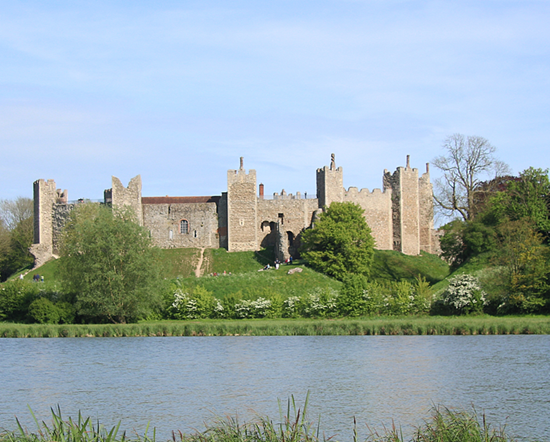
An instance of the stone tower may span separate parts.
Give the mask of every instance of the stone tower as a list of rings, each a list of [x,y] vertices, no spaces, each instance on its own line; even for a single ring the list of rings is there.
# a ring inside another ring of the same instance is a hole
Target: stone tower
[[[321,208],[328,207],[333,201],[342,202],[344,198],[343,175],[343,171],[341,167],[336,168],[335,161],[335,155],[331,153],[331,162],[330,167],[325,166],[321,169],[317,169],[316,175],[317,185],[317,197],[319,200],[319,207]]]
[[[60,204],[67,205],[67,191],[62,191],[56,188],[56,184],[54,180],[49,180],[39,179],[33,183],[34,211],[34,237],[33,244],[30,249],[30,253],[35,257],[35,267],[45,263],[57,252],[54,238],[57,232],[55,231],[54,226],[58,220],[55,219],[55,207]]]
[[[407,164],[405,168],[401,167],[397,168],[393,175],[389,172],[385,170],[384,177],[384,188],[392,188],[392,207],[393,229],[393,249],[408,255],[418,255],[420,252],[420,242],[419,238],[420,228],[419,197],[419,188],[418,169],[410,167],[410,156],[407,154]]]
[[[256,176],[256,171],[252,169],[248,173],[244,170],[243,159],[241,156],[239,170],[228,170],[227,175],[228,184],[227,191],[227,206],[228,220],[227,224],[228,246],[228,252],[238,251],[257,250],[258,246],[257,228],[258,224],[257,217]]]
[[[104,194],[104,201],[111,204],[113,208],[129,207],[134,211],[140,226],[143,226],[142,192],[142,185],[141,176],[139,175],[131,179],[126,189],[118,177],[112,176],[112,188],[105,191]]]

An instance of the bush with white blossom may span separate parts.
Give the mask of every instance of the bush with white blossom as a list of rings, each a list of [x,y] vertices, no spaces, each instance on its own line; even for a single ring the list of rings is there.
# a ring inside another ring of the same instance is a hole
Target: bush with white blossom
[[[463,274],[452,278],[449,285],[442,294],[441,298],[444,304],[450,307],[454,313],[463,314],[482,312],[486,298],[486,294],[481,288],[477,277],[471,275]]]

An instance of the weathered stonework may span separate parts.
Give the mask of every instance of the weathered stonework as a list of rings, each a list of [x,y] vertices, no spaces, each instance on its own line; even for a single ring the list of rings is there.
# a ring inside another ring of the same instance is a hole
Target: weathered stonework
[[[419,178],[417,169],[410,168],[408,156],[406,167],[400,167],[392,174],[386,170],[383,176],[383,188],[371,190],[354,187],[345,190],[343,186],[343,169],[336,166],[333,154],[331,164],[316,170],[317,198],[304,198],[300,193],[288,194],[283,190],[269,199],[265,199],[263,183],[257,191],[256,170],[245,171],[241,157],[240,169],[227,171],[227,191],[217,196],[193,197],[142,197],[142,183],[139,174],[125,188],[117,177],[112,177],[112,188],[104,191],[104,203],[116,208],[130,206],[135,213],[139,223],[149,231],[154,243],[161,248],[197,247],[202,248],[225,248],[229,251],[254,251],[264,247],[273,246],[277,257],[281,260],[298,254],[301,233],[312,226],[317,215],[333,202],[352,202],[361,206],[376,243],[378,249],[395,250],[412,255],[419,254],[421,249],[435,254],[439,249],[439,240],[433,229],[433,195],[428,170]],[[35,242],[31,249],[38,265],[57,253],[61,232],[75,203],[67,202],[67,191],[56,190],[54,180],[34,182]]]

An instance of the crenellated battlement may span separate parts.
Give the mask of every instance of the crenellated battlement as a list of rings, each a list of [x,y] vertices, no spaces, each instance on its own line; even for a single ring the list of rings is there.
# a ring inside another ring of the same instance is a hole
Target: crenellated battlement
[[[352,196],[357,195],[361,197],[372,197],[389,194],[391,197],[391,189],[384,189],[376,188],[371,191],[367,188],[361,188],[359,191],[357,187],[349,187],[347,191],[345,191],[345,196]]]

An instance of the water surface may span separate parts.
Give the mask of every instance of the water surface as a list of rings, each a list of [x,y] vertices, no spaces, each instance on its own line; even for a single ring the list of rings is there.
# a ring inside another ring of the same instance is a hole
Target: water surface
[[[377,428],[391,425],[392,420],[408,429],[420,424],[434,404],[470,409],[472,405],[485,412],[491,422],[506,423],[508,429],[520,436],[550,440],[550,335],[532,336],[315,336],[293,337],[212,337],[0,339],[0,427],[15,429],[15,414],[32,429],[27,403],[41,419],[49,419],[49,408],[59,405],[65,415],[75,416],[79,410],[107,425],[122,421],[122,428],[142,432],[148,420],[157,430],[157,440],[168,440],[171,430],[204,429],[203,422],[212,420],[214,415],[238,414],[241,419],[249,419],[256,413],[278,419],[278,398],[285,403],[292,394],[301,404],[310,391],[309,415],[313,421],[321,415],[321,428],[329,435],[337,434],[337,440],[350,441],[354,415],[359,423],[360,434],[367,435],[365,424]]]

